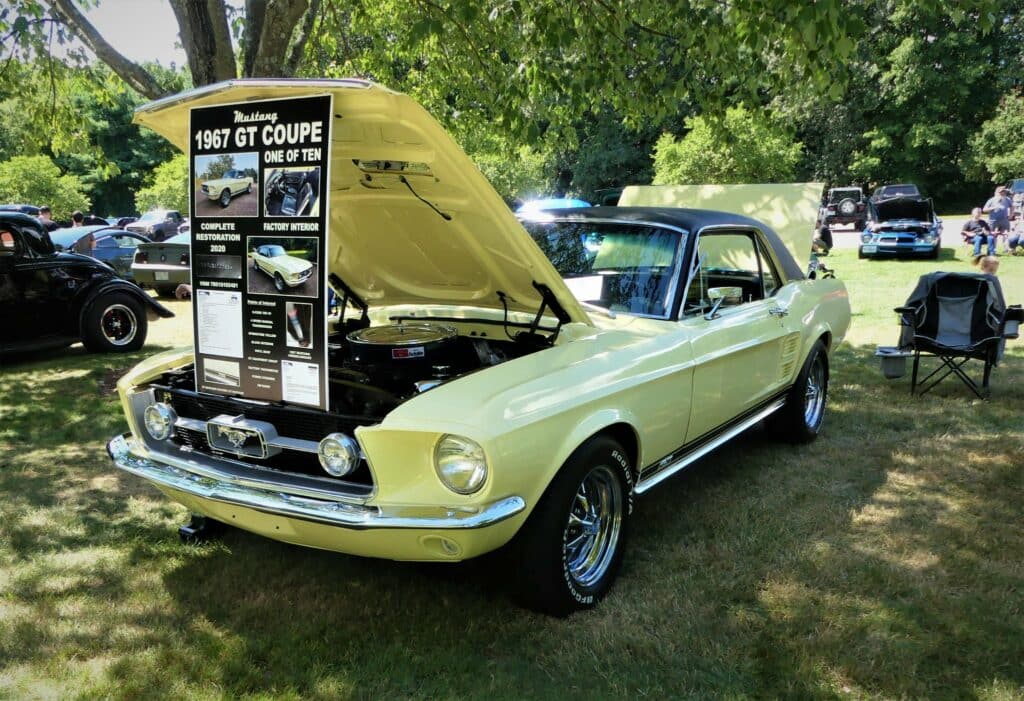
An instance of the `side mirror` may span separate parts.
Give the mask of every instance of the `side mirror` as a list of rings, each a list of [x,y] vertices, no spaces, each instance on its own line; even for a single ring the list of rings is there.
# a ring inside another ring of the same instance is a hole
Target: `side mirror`
[[[742,288],[737,286],[731,286],[729,287],[719,287],[709,288],[707,293],[709,299],[712,303],[712,307],[704,316],[705,319],[710,321],[717,317],[719,308],[724,304],[738,304],[742,303]]]

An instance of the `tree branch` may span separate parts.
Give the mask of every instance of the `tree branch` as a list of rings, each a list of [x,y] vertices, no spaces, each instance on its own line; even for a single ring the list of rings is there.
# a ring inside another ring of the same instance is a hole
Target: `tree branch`
[[[242,76],[249,76],[253,74],[256,58],[259,52],[260,40],[266,12],[266,0],[246,0],[246,23],[242,43],[243,52],[242,71]]]
[[[301,26],[292,43],[284,68],[284,75],[291,76],[296,74],[305,52],[305,48],[320,9],[321,0],[310,0],[310,5],[305,15]]]
[[[150,73],[115,50],[99,33],[95,28],[76,7],[74,0],[50,0],[52,8],[58,17],[68,26],[99,59],[105,63],[130,86],[142,95],[151,99],[162,97],[166,92]]]

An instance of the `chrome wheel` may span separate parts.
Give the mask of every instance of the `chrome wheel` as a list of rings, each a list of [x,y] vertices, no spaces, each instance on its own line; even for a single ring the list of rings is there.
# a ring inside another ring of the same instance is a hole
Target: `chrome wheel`
[[[816,353],[808,372],[805,390],[804,405],[804,420],[807,427],[815,430],[822,421],[825,405],[827,386],[825,363],[821,353]]]
[[[275,287],[278,292],[283,292],[286,290],[284,281],[280,274],[275,273],[274,280]]]
[[[566,570],[578,586],[591,586],[604,576],[615,557],[622,525],[624,503],[621,482],[611,467],[599,465],[588,472],[580,484],[574,497],[563,535],[563,554]]]
[[[229,190],[225,189],[221,194],[220,199],[220,203],[222,207],[227,207],[230,203],[231,199],[231,195]]]
[[[105,340],[114,346],[124,346],[130,344],[135,337],[138,329],[138,322],[135,312],[129,307],[123,304],[113,304],[104,310],[100,318],[100,330]]]

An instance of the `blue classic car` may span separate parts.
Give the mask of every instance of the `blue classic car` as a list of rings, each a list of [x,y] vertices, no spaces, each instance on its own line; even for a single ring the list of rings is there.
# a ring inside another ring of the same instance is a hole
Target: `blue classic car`
[[[869,204],[868,222],[860,237],[859,258],[887,255],[907,255],[937,259],[941,248],[942,221],[935,213],[931,199],[914,196],[898,196],[883,200],[872,200]]]
[[[50,237],[57,251],[67,251],[87,255],[108,264],[123,278],[133,279],[132,266],[136,249],[140,244],[149,242],[148,238],[138,234],[130,233],[116,227],[94,225],[59,229],[51,232]]]

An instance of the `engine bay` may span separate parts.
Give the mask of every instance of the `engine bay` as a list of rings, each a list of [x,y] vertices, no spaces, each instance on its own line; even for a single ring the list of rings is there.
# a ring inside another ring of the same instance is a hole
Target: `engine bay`
[[[493,338],[474,331],[461,336],[455,326],[442,322],[403,319],[393,323],[371,326],[365,318],[342,323],[328,336],[329,386],[330,413],[359,425],[378,423],[386,414],[407,400],[460,377],[550,347],[550,341],[546,337],[521,331],[507,340]],[[195,369],[191,366],[164,374],[159,384],[172,389],[196,393]]]
[[[332,412],[381,417],[408,399],[472,372],[499,364],[541,349],[523,340],[497,340],[480,336],[462,336],[452,325],[427,321],[402,321],[397,323],[336,332],[328,338],[330,395]]]

